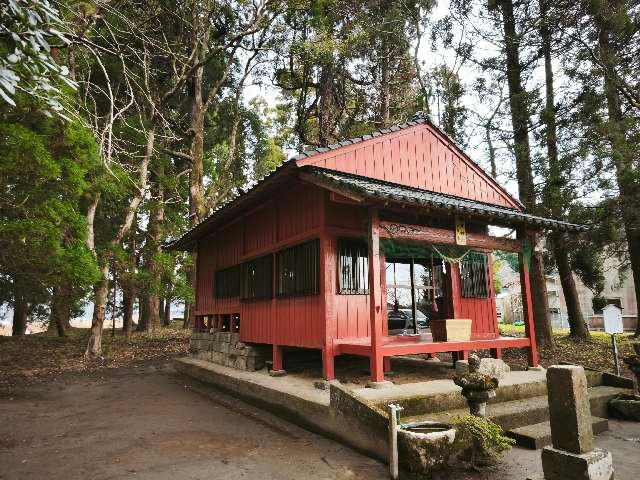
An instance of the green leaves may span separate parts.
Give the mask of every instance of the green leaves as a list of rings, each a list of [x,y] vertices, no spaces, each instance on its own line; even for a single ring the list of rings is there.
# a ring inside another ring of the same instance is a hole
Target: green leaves
[[[454,420],[454,425],[456,429],[456,436],[454,442],[454,447],[463,451],[463,457],[469,460],[473,467],[484,466],[490,464],[499,458],[503,452],[507,451],[515,444],[515,440],[505,436],[501,427],[487,418],[470,415],[458,417]]]
[[[53,45],[68,45],[68,40],[61,31],[63,27],[57,11],[47,0],[9,0],[0,4],[0,97],[11,106],[16,106],[16,93],[20,91],[43,101],[51,111],[62,113],[63,107],[60,99],[63,86],[75,88],[77,84],[68,77],[69,71],[67,67],[58,65],[52,50]]]
[[[25,95],[18,95],[17,105],[10,118],[0,116],[0,137],[5,153],[0,158],[0,275],[12,280],[3,284],[2,298],[12,298],[18,291],[29,302],[44,302],[53,287],[64,281],[69,281],[80,291],[92,285],[98,276],[94,258],[85,246],[86,224],[80,208],[80,202],[89,185],[86,178],[87,173],[97,159],[96,146],[91,133],[75,122],[67,123],[56,117],[48,117]]]

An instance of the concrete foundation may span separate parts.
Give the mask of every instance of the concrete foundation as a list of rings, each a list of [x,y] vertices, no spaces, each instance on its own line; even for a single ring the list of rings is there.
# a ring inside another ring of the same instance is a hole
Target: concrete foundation
[[[597,480],[609,480],[613,479],[614,473],[611,453],[605,450],[599,449],[595,449],[586,453],[578,454],[556,449],[551,447],[545,447],[542,452],[542,463],[545,480],[561,480],[574,479]]]

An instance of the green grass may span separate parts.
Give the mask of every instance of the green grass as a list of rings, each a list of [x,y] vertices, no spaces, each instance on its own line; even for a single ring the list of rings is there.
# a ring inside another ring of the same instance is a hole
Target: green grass
[[[517,326],[510,324],[504,324],[500,323],[499,328],[500,334],[504,335],[515,334],[525,334],[525,325]],[[592,340],[597,341],[604,341],[611,342],[611,338],[610,334],[600,331],[590,331]],[[553,329],[554,336],[565,336],[569,335],[569,329]],[[626,333],[622,334],[618,334],[617,339],[627,340],[633,338],[633,333]]]

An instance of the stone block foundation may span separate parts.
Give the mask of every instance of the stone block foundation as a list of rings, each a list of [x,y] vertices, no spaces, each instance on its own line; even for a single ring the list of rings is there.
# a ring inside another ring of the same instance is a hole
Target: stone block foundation
[[[259,346],[247,344],[240,341],[239,333],[225,332],[193,332],[191,337],[189,350],[192,358],[208,361],[217,364],[241,370],[252,371],[261,370],[265,365],[265,359],[270,358],[270,354],[268,346]]]

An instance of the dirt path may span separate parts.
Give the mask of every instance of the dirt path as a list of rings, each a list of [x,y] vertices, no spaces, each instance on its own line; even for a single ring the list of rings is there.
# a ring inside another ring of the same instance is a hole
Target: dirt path
[[[113,371],[91,379],[76,377],[4,393],[0,400],[0,479],[110,479],[114,478],[159,479],[294,479],[306,478],[329,479],[371,479],[386,478],[386,467],[345,447],[201,385],[197,392],[185,386],[194,384],[167,368],[144,367],[136,370]]]
[[[97,374],[64,375],[55,381],[0,391],[0,479],[56,480],[87,479],[249,479],[388,479],[387,466],[321,436],[312,433],[209,387],[176,374],[170,366],[165,364],[159,367],[147,366],[104,371]],[[640,469],[640,424],[611,422],[613,430],[597,437],[597,445],[613,452],[617,480],[635,480]],[[449,470],[436,478],[521,480],[540,468],[540,452],[517,449],[510,451],[501,465],[481,474]]]

